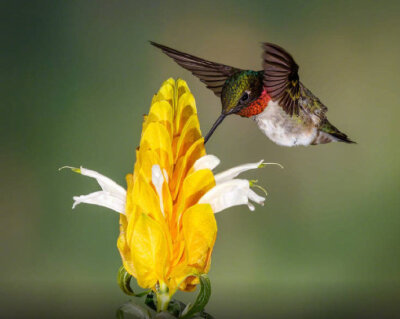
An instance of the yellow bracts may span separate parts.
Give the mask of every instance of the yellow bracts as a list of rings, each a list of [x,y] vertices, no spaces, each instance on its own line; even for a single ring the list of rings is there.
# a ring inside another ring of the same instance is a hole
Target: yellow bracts
[[[217,232],[217,227],[213,211],[210,204],[198,204],[199,199],[216,184],[211,169],[205,168],[194,171],[193,164],[206,153],[197,115],[195,101],[185,81],[169,79],[161,87],[158,93],[154,96],[149,113],[144,119],[140,145],[136,153],[136,161],[133,174],[126,175],[127,185],[125,214],[120,214],[120,234],[117,245],[121,255],[125,269],[134,277],[142,288],[151,288],[168,287],[170,297],[177,289],[192,291],[199,282],[196,276],[208,272],[210,266],[211,256]]]

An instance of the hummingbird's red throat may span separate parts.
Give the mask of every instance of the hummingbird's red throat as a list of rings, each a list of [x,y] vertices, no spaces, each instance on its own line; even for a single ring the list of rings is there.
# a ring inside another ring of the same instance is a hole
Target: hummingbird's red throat
[[[258,99],[253,102],[248,106],[239,111],[237,114],[243,117],[249,117],[257,115],[261,113],[267,106],[271,98],[266,92],[265,88],[262,93]]]

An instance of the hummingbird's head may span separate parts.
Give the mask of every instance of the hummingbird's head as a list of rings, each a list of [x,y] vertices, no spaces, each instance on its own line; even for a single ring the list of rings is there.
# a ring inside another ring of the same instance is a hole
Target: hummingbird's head
[[[259,98],[262,93],[263,89],[262,73],[254,71],[242,71],[238,72],[229,78],[225,83],[221,93],[222,113],[226,115],[232,114],[236,114],[240,113],[240,111],[249,106],[256,100]]]
[[[263,72],[258,72],[249,70],[245,70],[236,73],[227,79],[223,87],[221,94],[222,109],[221,114],[205,138],[205,143],[227,115],[234,114],[238,114],[244,116],[248,114],[255,115],[250,112],[242,112],[247,108],[251,106],[253,102],[259,98],[263,92]]]

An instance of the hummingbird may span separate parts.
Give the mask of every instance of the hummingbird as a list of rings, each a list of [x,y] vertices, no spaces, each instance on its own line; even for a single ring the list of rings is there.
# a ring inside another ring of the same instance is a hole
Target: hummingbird
[[[176,50],[166,46],[150,41],[152,45],[160,49],[182,67],[188,70],[201,81],[221,99],[222,109],[221,113],[204,139],[205,144],[217,128],[228,115],[234,114],[244,117],[253,119],[264,134],[276,144],[289,147],[300,145],[308,146],[336,142],[355,143],[329,122],[326,116],[327,108],[315,95],[300,82],[298,73],[299,67],[290,54],[280,46],[270,43],[263,43],[262,65],[263,69],[259,71],[241,69],[218,63],[213,62],[185,53]]]

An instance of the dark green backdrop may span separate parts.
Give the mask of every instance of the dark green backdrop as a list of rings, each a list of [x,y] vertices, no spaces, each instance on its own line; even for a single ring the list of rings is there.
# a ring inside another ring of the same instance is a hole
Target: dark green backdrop
[[[213,60],[240,67],[260,69],[261,41],[275,42],[288,49],[300,65],[300,78],[328,107],[331,121],[356,141],[357,145],[332,144],[314,147],[284,148],[271,143],[251,121],[232,116],[224,122],[207,145],[208,152],[222,158],[222,168],[263,159],[284,164],[284,170],[271,166],[245,176],[258,179],[270,192],[265,206],[252,213],[243,206],[216,215],[219,229],[210,275],[213,286],[213,295],[207,309],[217,318],[336,318],[353,315],[378,318],[393,317],[400,309],[400,239],[399,160],[400,6],[398,1],[225,1],[157,1],[0,1],[1,59],[0,175],[1,226],[0,318],[55,317],[113,318],[116,308],[128,298],[121,293],[116,283],[116,274],[121,262],[116,246],[118,231],[118,215],[106,209],[82,205],[71,211],[72,196],[91,192],[98,188],[94,181],[57,169],[64,165],[83,166],[100,171],[125,186],[124,175],[132,170],[141,129],[142,115],[147,112],[152,96],[164,80],[171,76],[185,78],[194,94],[203,131],[207,131],[220,112],[220,102],[196,79],[148,44],[152,40]],[[183,294],[179,298],[190,300],[194,296]]]

